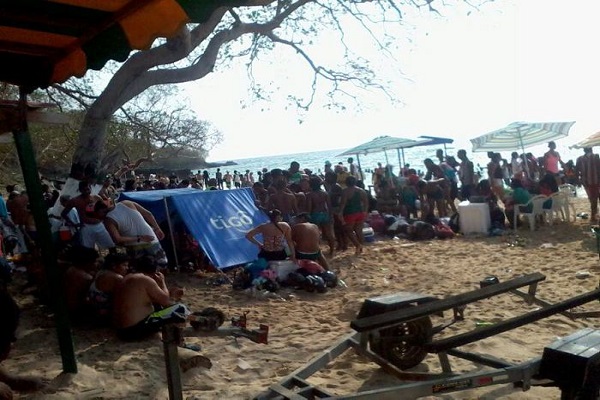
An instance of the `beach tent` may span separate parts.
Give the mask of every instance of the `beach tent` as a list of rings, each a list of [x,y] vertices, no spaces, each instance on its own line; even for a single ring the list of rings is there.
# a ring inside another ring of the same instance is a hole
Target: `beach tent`
[[[19,87],[19,102],[17,106],[0,110],[0,118],[9,121],[4,127],[12,132],[37,231],[54,309],[58,341],[64,372],[75,373],[77,368],[64,292],[61,288],[61,279],[47,216],[31,137],[28,129],[27,104],[27,95],[38,88],[44,88],[56,83],[64,82],[70,78],[83,76],[88,69],[100,69],[110,60],[125,61],[133,50],[148,49],[157,37],[171,38],[176,36],[185,23],[201,23],[209,19],[214,11],[222,6],[220,2],[177,0],[152,1],[124,0],[116,2],[89,0],[67,1],[49,0],[41,2],[19,1],[3,2],[0,26],[2,37],[0,44],[0,82],[13,84]]]
[[[256,207],[254,194],[251,188],[205,191],[188,188],[177,189],[124,192],[119,196],[119,201],[126,200],[134,201],[150,211],[155,217],[159,223],[167,221],[173,239],[173,225],[175,220],[182,222],[200,245],[213,265],[221,269],[249,262],[255,260],[258,254],[257,246],[249,242],[245,237],[246,232],[258,225],[268,221],[267,215]]]

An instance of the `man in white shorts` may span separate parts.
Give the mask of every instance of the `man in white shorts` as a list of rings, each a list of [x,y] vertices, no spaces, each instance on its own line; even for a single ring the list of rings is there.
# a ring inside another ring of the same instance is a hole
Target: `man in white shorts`
[[[116,246],[101,220],[94,215],[94,206],[97,201],[102,201],[101,197],[96,195],[92,195],[90,185],[84,181],[79,182],[79,191],[81,194],[69,200],[61,213],[63,220],[72,226],[78,226],[81,228],[80,233],[80,244],[85,247],[92,248],[98,247],[100,249],[111,249]],[[70,219],[70,212],[73,208],[77,209],[78,215],[81,222],[78,224]]]

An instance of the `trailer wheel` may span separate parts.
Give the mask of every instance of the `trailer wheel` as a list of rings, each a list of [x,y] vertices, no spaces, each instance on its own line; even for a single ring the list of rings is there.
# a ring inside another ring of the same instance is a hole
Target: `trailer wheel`
[[[418,319],[406,322],[393,327],[380,330],[377,335],[374,335],[369,338],[370,349],[393,365],[402,370],[411,368],[421,363],[427,354],[425,344],[431,340],[432,334],[432,323],[430,317],[423,317]]]

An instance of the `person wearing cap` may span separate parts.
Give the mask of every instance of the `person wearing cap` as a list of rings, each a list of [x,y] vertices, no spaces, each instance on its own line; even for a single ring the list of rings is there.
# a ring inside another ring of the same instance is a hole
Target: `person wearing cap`
[[[324,174],[328,173],[329,172],[333,172],[333,170],[332,165],[330,161],[325,161],[324,168]]]

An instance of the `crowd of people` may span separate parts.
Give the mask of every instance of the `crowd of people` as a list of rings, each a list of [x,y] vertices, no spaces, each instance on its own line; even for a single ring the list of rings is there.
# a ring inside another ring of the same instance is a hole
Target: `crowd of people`
[[[122,186],[108,177],[95,195],[89,182],[80,181],[77,196],[61,195],[49,185],[44,187],[44,199],[48,206],[48,215],[57,244],[64,247],[60,264],[63,268],[68,308],[74,319],[82,317],[113,326],[118,337],[124,340],[137,340],[158,331],[166,321],[183,322],[190,311],[180,302],[184,288],[167,287],[164,274],[169,259],[163,248],[167,235],[149,210],[132,201],[117,201],[121,191],[191,188],[202,190],[223,190],[250,187],[254,192],[256,205],[268,215],[268,221],[247,231],[246,239],[258,247],[258,257],[267,261],[292,260],[311,260],[329,270],[329,258],[352,247],[357,255],[363,252],[365,222],[370,221],[373,214],[398,216],[409,221],[405,231],[409,237],[429,223],[435,226],[457,212],[457,201],[479,198],[489,202],[493,227],[504,229],[507,221],[512,224],[513,206],[527,202],[534,193],[551,194],[563,183],[583,186],[590,201],[591,220],[597,220],[600,183],[600,158],[588,147],[575,162],[562,160],[554,142],[549,142],[547,153],[537,158],[530,154],[511,153],[510,161],[491,151],[485,171],[476,171],[465,150],[458,150],[455,157],[438,149],[435,159],[428,158],[423,161],[423,172],[405,165],[396,176],[390,167],[377,164],[367,190],[364,174],[351,158],[334,165],[326,161],[322,172],[314,173],[293,160],[287,169],[264,169],[255,175],[251,172],[230,174],[217,171],[213,178],[207,171],[183,178],[153,176],[149,179],[138,177],[126,180]],[[0,201],[0,219],[3,229],[3,249],[10,254],[31,251],[37,239],[35,224],[29,210],[27,193],[14,186],[9,186],[7,200]],[[45,280],[43,268],[30,268],[38,286],[43,287]],[[65,245],[59,233],[69,232],[69,244]],[[58,200],[63,210],[56,215],[54,206]],[[327,255],[321,252],[322,243],[328,247]]]
[[[492,227],[505,229],[507,220],[512,226],[514,205],[525,204],[536,194],[550,195],[559,191],[559,186],[566,183],[575,186],[583,186],[590,202],[591,221],[597,224],[600,168],[598,155],[594,154],[592,148],[583,148],[583,154],[574,161],[563,161],[554,142],[548,142],[548,149],[543,155],[536,157],[530,153],[519,154],[513,151],[509,162],[500,153],[488,152],[489,161],[483,171],[477,171],[464,149],[457,150],[456,157],[446,154],[441,149],[436,152],[436,162],[429,158],[423,161],[424,173],[419,173],[407,164],[402,170],[400,176],[395,176],[380,166],[374,170],[373,183],[377,199],[377,207],[380,211],[398,214],[408,218],[420,218],[425,219],[449,217],[456,214],[456,201],[470,200],[474,195],[477,201],[487,201],[490,205]],[[549,208],[551,204],[544,206]]]

